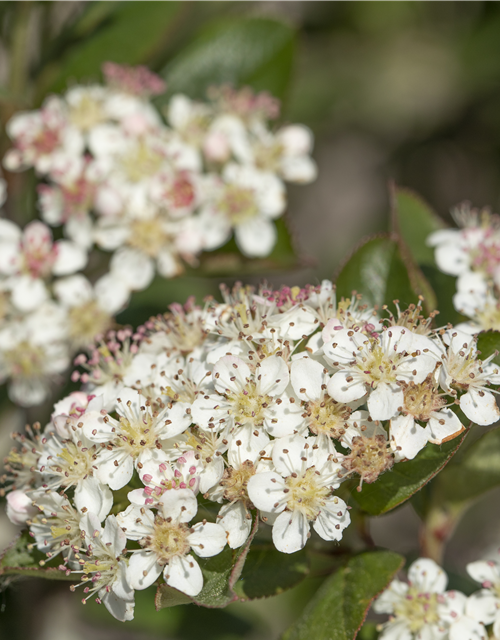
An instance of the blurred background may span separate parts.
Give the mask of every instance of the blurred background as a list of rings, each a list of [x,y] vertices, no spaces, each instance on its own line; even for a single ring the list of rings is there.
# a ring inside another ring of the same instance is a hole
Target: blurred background
[[[388,213],[387,181],[391,179],[420,193],[439,214],[449,221],[449,208],[464,200],[498,209],[500,194],[500,6],[497,2],[81,2],[4,2],[0,3],[0,112],[3,125],[16,110],[37,107],[48,92],[62,90],[71,83],[99,79],[99,66],[104,60],[145,64],[178,82],[186,46],[241,15],[262,16],[283,21],[296,32],[290,80],[277,81],[283,100],[283,121],[304,123],[314,130],[319,177],[311,186],[291,186],[287,221],[299,259],[291,267],[251,273],[234,270],[223,278],[230,283],[238,279],[255,283],[264,278],[275,285],[315,283],[334,274],[336,269],[363,237],[386,229]],[[17,582],[0,596],[0,637],[36,640],[138,639],[219,640],[276,638],[299,614],[321,580],[320,570],[317,575],[275,599],[234,604],[224,610],[197,609],[193,604],[155,613],[152,592],[137,592],[136,618],[132,623],[116,624],[103,608],[91,603],[82,607],[65,583]],[[491,504],[500,497],[490,493],[458,528],[447,550],[448,567],[460,574],[466,562],[500,544],[500,516],[492,513]],[[151,289],[136,295],[130,308],[121,315],[121,322],[139,324],[174,301],[182,302],[190,295],[216,295],[221,273],[210,277],[191,276],[156,283]],[[418,518],[409,505],[370,523],[375,543],[413,556],[418,552]],[[8,174],[10,200],[6,214],[22,224],[35,217],[34,176]],[[1,410],[0,449],[9,447],[8,434],[26,421],[41,420],[48,409],[21,413],[2,398]],[[7,545],[16,530],[0,515],[0,549]],[[0,152],[9,147],[2,126]]]

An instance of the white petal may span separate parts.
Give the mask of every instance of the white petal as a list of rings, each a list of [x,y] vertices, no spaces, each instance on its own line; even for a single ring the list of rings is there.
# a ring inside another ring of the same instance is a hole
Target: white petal
[[[71,307],[79,306],[91,300],[93,296],[92,284],[82,275],[76,275],[58,280],[54,284],[54,291],[56,295],[64,306]]]
[[[251,373],[249,368],[244,361],[239,358],[232,356],[224,356],[216,363],[213,369],[213,376],[215,387],[220,393],[224,393],[228,390],[233,393],[237,393],[244,389],[247,383],[247,379],[251,378]]]
[[[301,549],[305,546],[310,527],[309,523],[303,514],[297,511],[292,512],[286,511],[278,516],[273,526],[272,533],[273,542],[278,550],[284,553],[293,553]]]
[[[165,518],[171,517],[174,519],[178,518],[182,522],[188,522],[196,515],[198,504],[194,493],[189,489],[172,489],[165,492],[161,498],[159,508]]]
[[[107,273],[95,282],[95,294],[100,306],[111,314],[115,314],[124,308],[127,304],[130,297],[130,289],[127,284],[111,273]]]
[[[343,530],[350,524],[350,515],[347,509],[346,503],[340,498],[330,498],[322,509],[313,525],[314,530],[325,540],[340,540],[343,534]]]
[[[141,512],[141,507],[135,505],[131,505],[123,512],[119,513],[116,517],[117,523],[124,531],[128,539],[134,540],[138,540],[151,534],[154,528],[154,513],[149,509],[145,509]]]
[[[220,553],[224,548],[226,544],[226,534],[224,528],[219,524],[198,522],[193,526],[194,532],[188,536],[189,543],[195,553],[201,557],[211,557]]]
[[[449,631],[449,640],[488,640],[488,635],[482,624],[466,616],[465,615],[451,625]]]
[[[457,415],[450,409],[443,409],[438,412],[434,412],[429,421],[427,429],[430,430],[429,441],[435,444],[442,444],[445,440],[450,439],[461,432],[464,428],[461,423]]]
[[[255,217],[235,227],[235,233],[236,243],[243,254],[249,257],[264,257],[270,254],[276,242],[277,234],[274,224],[262,217]]]
[[[498,564],[492,561],[477,561],[468,564],[466,567],[467,571],[471,577],[485,587],[484,583],[490,583],[493,585],[500,585],[500,573]]]
[[[61,240],[56,243],[57,251],[57,256],[53,266],[53,273],[57,276],[67,275],[83,269],[87,263],[87,253],[83,248],[72,242],[64,240]]]
[[[495,396],[487,390],[481,390],[482,395],[475,389],[471,389],[460,398],[460,407],[464,413],[470,420],[479,425],[489,425],[497,421],[500,417],[500,412],[496,403]]]
[[[247,517],[249,514],[241,501],[236,502],[223,505],[219,512],[217,521],[219,525],[223,527],[227,535],[228,546],[233,549],[238,548],[245,543],[251,531],[252,521],[251,517]]]
[[[126,485],[132,477],[134,466],[132,457],[120,449],[114,449],[110,451],[105,449],[102,453],[98,454],[96,465],[98,468],[95,473],[97,478],[108,485],[114,491],[120,489]]]
[[[143,290],[149,285],[154,276],[154,263],[148,256],[137,250],[124,248],[117,251],[113,256],[110,263],[111,273],[126,284],[130,290]]]
[[[145,589],[151,585],[161,573],[163,568],[157,561],[157,556],[154,552],[147,550],[134,551],[130,558],[127,573],[127,580],[131,587],[136,590],[140,590]]]
[[[196,596],[201,590],[203,586],[203,576],[200,568],[193,556],[188,555],[184,557],[175,556],[170,560],[164,571],[164,576],[167,584],[190,596]]]
[[[499,600],[492,590],[481,590],[469,596],[466,605],[466,615],[479,622],[486,624],[490,624],[494,622],[497,616]]]
[[[351,371],[338,371],[329,380],[327,387],[329,395],[338,402],[348,403],[361,398],[366,394],[366,387],[363,378],[353,378]]]
[[[238,468],[244,461],[248,460],[255,463],[259,458],[259,452],[263,450],[269,442],[269,437],[260,430],[256,430],[253,425],[246,425],[239,428],[232,434],[228,452],[228,459],[230,464]],[[258,433],[255,436],[254,432]]]
[[[212,395],[203,396],[199,395],[191,406],[191,415],[193,423],[197,425],[204,430],[213,431],[221,428],[221,422],[228,419],[228,415],[229,403],[222,397],[213,393]]]
[[[290,402],[291,398],[285,393],[280,397],[281,403],[276,402],[270,405],[266,410],[264,424],[265,428],[269,434],[276,438],[278,438],[294,434],[296,431],[300,433],[306,430],[306,424],[302,416],[304,412],[299,401],[293,398],[296,402]]]
[[[101,593],[99,594],[102,601],[109,613],[116,619],[122,622],[129,621],[134,618],[134,602],[125,601],[116,594],[113,589],[109,592],[104,592],[101,596]]]
[[[250,499],[257,509],[269,512],[282,512],[286,505],[284,500],[286,493],[284,492],[285,486],[283,479],[276,472],[259,473],[251,477],[248,483],[247,488]]]
[[[312,461],[313,452],[311,443],[307,448],[308,441],[304,437],[297,435],[292,435],[275,440],[273,448],[272,456],[276,471],[285,477],[290,475],[295,472],[300,472],[304,469],[314,464]],[[310,464],[304,463],[303,458],[310,459]]]
[[[113,504],[113,495],[108,486],[102,483],[94,477],[90,477],[78,483],[75,489],[74,498],[75,507],[81,512],[84,508],[97,515],[98,519],[102,522],[109,513]]]
[[[433,560],[425,558],[421,558],[411,564],[408,573],[408,579],[411,584],[418,587],[422,592],[439,593],[444,593],[446,588],[448,579],[446,573]]]
[[[276,356],[271,356],[261,361],[260,366],[257,370],[257,387],[260,394],[273,396],[278,396],[283,393],[288,385],[289,379],[289,373],[288,368],[283,358]]]
[[[398,455],[399,460],[405,458],[409,460],[413,459],[420,450],[424,448],[428,440],[428,435],[427,430],[417,424],[411,415],[400,415],[390,421],[390,441],[391,447]]]
[[[48,292],[44,282],[40,279],[35,279],[28,275],[25,275],[12,280],[13,287],[12,292],[12,302],[20,311],[32,311],[36,308],[41,306],[48,298]]]
[[[397,412],[399,407],[404,406],[404,394],[401,388],[394,384],[380,383],[370,394],[367,402],[370,415],[374,420],[387,420],[392,418]]]
[[[126,546],[126,536],[125,534],[119,525],[115,516],[111,515],[106,520],[103,532],[101,538],[102,543],[117,557],[121,555],[123,550]]]
[[[309,401],[320,400],[322,392],[322,386],[325,380],[324,367],[318,362],[307,357],[292,362],[291,371],[291,382],[296,395],[302,400]]]

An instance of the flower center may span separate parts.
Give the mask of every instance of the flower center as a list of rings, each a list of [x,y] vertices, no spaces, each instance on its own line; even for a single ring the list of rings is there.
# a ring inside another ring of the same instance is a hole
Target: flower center
[[[266,395],[260,395],[257,391],[255,382],[252,381],[247,383],[246,388],[234,394],[227,395],[232,404],[231,413],[234,417],[236,424],[242,424],[251,423],[257,425],[262,424],[264,419],[264,412],[271,401],[270,397]]]
[[[147,255],[153,257],[157,256],[168,240],[168,236],[163,227],[162,221],[158,218],[151,218],[149,219],[135,220],[130,223],[130,233],[128,241],[129,245],[140,250]]]
[[[477,318],[482,329],[487,330],[500,330],[500,305],[496,304],[489,303],[485,305],[484,310],[476,312]]]
[[[45,353],[42,347],[34,345],[27,341],[22,341],[15,346],[12,350],[5,352],[4,358],[11,372],[12,377],[20,377],[27,378],[41,376],[44,370]]]
[[[407,596],[395,606],[395,612],[396,616],[404,618],[408,621],[410,630],[413,633],[420,631],[424,625],[431,624],[436,624],[439,622],[438,607],[438,596],[434,593],[420,593],[417,589],[410,587]]]
[[[303,416],[307,418],[310,431],[316,435],[323,433],[337,439],[345,432],[346,421],[349,417],[352,411],[348,405],[336,402],[333,398],[327,396],[320,400],[306,404],[306,412]]]
[[[154,449],[156,446],[157,439],[154,427],[154,419],[149,412],[144,412],[140,419],[131,419],[121,416],[119,420],[120,422],[120,446],[125,447],[135,459],[145,448]]]
[[[358,361],[357,366],[367,378],[369,383],[375,387],[380,383],[390,383],[396,381],[396,371],[399,358],[397,352],[394,358],[389,357],[375,340],[372,347],[364,351],[361,357],[361,362]]]
[[[258,215],[258,208],[255,199],[255,195],[252,189],[242,187],[232,184],[230,184],[225,187],[224,193],[219,202],[219,208],[230,220],[232,224],[237,225],[242,223]]]
[[[432,373],[421,383],[417,384],[413,382],[407,383],[402,383],[405,398],[404,409],[417,420],[424,421],[428,421],[432,413],[439,410],[447,403],[439,392],[434,383]]]
[[[478,386],[473,384],[476,378],[480,379],[483,372],[480,361],[476,360],[475,355],[471,347],[464,346],[460,352],[456,353],[451,349],[448,350],[446,366],[447,372],[449,376],[452,380],[452,384],[457,387],[465,390],[472,386]]]
[[[139,182],[156,174],[160,170],[164,160],[162,154],[153,147],[144,141],[140,141],[125,157],[121,159],[122,167],[129,180],[133,182]]]
[[[343,459],[342,463],[342,467],[350,473],[356,473],[361,477],[361,482],[358,490],[361,490],[362,482],[372,483],[385,471],[391,468],[394,463],[394,456],[390,449],[389,444],[386,439],[381,433],[370,438],[363,436],[355,436],[352,440],[350,454]]]
[[[96,301],[90,301],[82,305],[72,308],[68,311],[69,329],[70,337],[76,346],[91,344],[97,335],[102,334],[110,328],[111,324],[111,316],[99,306]]]
[[[87,131],[91,129],[98,124],[104,121],[105,117],[101,102],[87,94],[83,94],[79,101],[70,107],[69,117],[71,122],[77,127],[82,130]]]
[[[190,546],[187,539],[192,530],[185,524],[173,522],[171,518],[165,519],[157,515],[155,518],[154,531],[152,535],[142,539],[139,543],[144,547],[152,549],[158,557],[159,564],[163,565],[167,564],[169,560],[175,556],[182,556],[187,554],[190,550]]]
[[[255,154],[255,163],[258,168],[264,171],[277,172],[280,166],[280,161],[283,154],[283,145],[275,140],[271,145],[260,144],[256,146],[254,150]]]
[[[224,499],[231,501],[241,501],[249,508],[254,508],[248,496],[247,489],[248,480],[255,474],[255,467],[251,461],[245,460],[239,469],[230,467],[226,468],[221,484],[224,489]]]
[[[300,511],[310,521],[315,520],[320,512],[325,500],[330,493],[330,488],[319,485],[320,476],[314,467],[310,467],[301,475],[294,474],[286,478],[285,482],[287,486],[288,492],[287,508],[291,511]]]
[[[96,456],[96,450],[95,446],[89,447],[85,447],[81,442],[75,443],[71,441],[65,441],[62,450],[58,453],[56,459],[52,458],[53,462],[50,466],[51,471],[60,476],[58,480],[61,484],[61,486],[68,487],[75,485],[81,480],[93,475],[93,466]]]

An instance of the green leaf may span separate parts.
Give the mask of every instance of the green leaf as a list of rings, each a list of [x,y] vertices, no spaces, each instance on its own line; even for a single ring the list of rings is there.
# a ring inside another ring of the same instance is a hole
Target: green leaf
[[[235,592],[234,587],[241,574],[251,543],[258,528],[258,517],[254,515],[254,521],[251,533],[244,546],[234,550],[227,547],[219,554],[210,558],[197,558],[196,560],[199,564],[203,574],[204,584],[200,593],[192,598],[165,584],[159,584],[155,599],[155,605],[157,610],[167,607],[193,602],[201,606],[209,608],[223,608],[240,597]]]
[[[371,515],[380,515],[393,509],[407,500],[429,482],[449,461],[456,452],[465,438],[467,430],[461,436],[440,445],[427,444],[413,460],[396,463],[392,469],[381,476],[372,484],[364,484],[360,492],[353,491],[352,496],[356,503],[366,512]]]
[[[481,359],[484,360],[495,353],[500,354],[500,331],[489,330],[479,333],[477,347],[481,354]],[[493,359],[493,362],[500,364],[500,355],[496,355]]]
[[[308,575],[310,566],[309,560],[305,549],[291,555],[280,553],[271,545],[264,546],[253,546],[249,552],[240,578],[236,584],[234,591],[243,599],[253,599],[273,596],[293,587],[303,580]]]
[[[452,461],[435,480],[432,487],[433,499],[434,503],[455,503],[468,501],[481,495],[491,489],[500,485],[500,429],[496,428],[486,433],[477,441],[456,461]]]
[[[403,240],[408,247],[416,263],[420,265],[428,265],[435,266],[434,249],[426,245],[427,237],[435,231],[445,227],[444,223],[422,198],[408,189],[396,188],[394,193],[393,228],[394,232],[400,234]]]
[[[365,619],[368,610],[374,598],[384,590],[399,569],[403,566],[404,558],[398,554],[387,551],[370,551],[351,558],[346,565],[325,581],[306,608],[302,616],[283,636],[283,640],[353,640],[358,633]]]
[[[362,294],[364,303],[381,308],[385,304],[389,305],[392,301],[397,299],[404,305],[418,302],[418,293],[412,283],[408,269],[403,259],[399,245],[396,239],[388,235],[378,235],[363,242],[350,257],[341,269],[336,281],[338,296],[351,297],[353,291]]]
[[[49,84],[51,91],[61,91],[66,87],[68,80],[74,79],[78,81],[99,78],[102,63],[107,60],[127,64],[137,64],[146,62],[148,58],[162,48],[168,39],[169,34],[175,27],[175,22],[183,6],[183,2],[133,2],[102,3],[104,7],[97,7],[82,27],[83,32],[97,25],[95,32],[85,40],[78,42],[50,68],[46,70],[40,91],[45,93]],[[101,17],[105,18],[100,25]]]
[[[453,301],[453,297],[456,292],[456,278],[442,272],[435,267],[428,265],[422,265],[422,271],[433,290],[435,294],[437,302],[436,308],[440,311],[437,319],[437,323],[440,327],[449,323],[454,325],[467,319],[454,308]]]
[[[168,85],[168,94],[182,92],[187,94],[192,98],[204,99],[208,86],[227,83],[237,86],[250,85],[257,91],[265,90],[282,99],[289,84],[294,52],[295,36],[293,29],[286,24],[267,18],[245,18],[243,19],[217,21],[208,27],[189,45],[182,50],[164,69],[163,75]]]

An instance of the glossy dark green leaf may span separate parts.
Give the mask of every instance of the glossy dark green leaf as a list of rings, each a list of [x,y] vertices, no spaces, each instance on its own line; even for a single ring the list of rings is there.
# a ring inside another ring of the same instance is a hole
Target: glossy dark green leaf
[[[351,558],[348,563],[324,582],[297,622],[284,634],[283,640],[353,640],[358,633],[365,619],[368,610],[375,597],[385,589],[396,573],[403,566],[404,558],[398,554],[387,551],[370,551]]]
[[[429,235],[435,231],[445,227],[444,223],[422,198],[408,189],[396,188],[394,195],[393,227],[395,233],[399,233],[405,243],[409,248],[416,263],[420,265],[435,265],[434,254],[434,249],[428,246],[426,242]]]
[[[500,429],[496,428],[487,432],[461,455],[457,461],[453,460],[436,479],[432,485],[433,503],[457,503],[471,500],[496,487],[500,486]],[[483,427],[474,427],[479,430]]]
[[[338,296],[350,297],[353,291],[362,294],[364,302],[370,305],[380,307],[385,304],[390,305],[393,300],[399,300],[403,307],[411,303],[417,303],[419,293],[412,283],[408,269],[403,259],[399,245],[396,239],[387,235],[380,235],[369,239],[362,243],[349,258],[342,268],[336,280]]]
[[[266,90],[282,99],[288,86],[293,59],[295,35],[293,29],[284,23],[266,18],[245,18],[241,19],[219,21],[209,26],[189,45],[182,50],[164,69],[163,74],[168,84],[168,93],[184,92],[193,98],[204,98],[208,87],[215,84],[229,83],[235,86],[251,85],[255,90]]]
[[[491,330],[489,331],[481,332],[478,337],[477,347],[481,354],[480,358],[484,360],[495,353],[500,354],[500,331],[495,331]],[[494,363],[500,364],[500,355],[496,355],[493,359]]]
[[[145,2],[133,1],[129,2],[105,3],[102,12],[98,6],[92,13],[91,18],[86,19],[84,31],[89,28],[87,22],[91,22],[91,27],[97,26],[94,33],[68,50],[66,54],[46,71],[43,90],[49,85],[51,91],[62,91],[70,79],[79,81],[99,78],[102,63],[107,60],[128,64],[137,64],[146,62],[148,58],[164,46],[175,26],[176,19],[182,8],[182,2]]]
[[[289,555],[278,552],[272,544],[264,546],[253,546],[249,552],[241,575],[234,588],[235,592],[243,599],[253,599],[273,596],[293,587],[303,580],[308,575],[310,564],[305,550]]]
[[[413,460],[396,463],[392,469],[381,476],[372,484],[364,484],[360,492],[353,491],[352,495],[355,502],[366,512],[371,515],[380,515],[393,509],[407,500],[429,482],[449,461],[459,448],[467,432],[465,432],[459,436],[441,445],[428,444]]]

